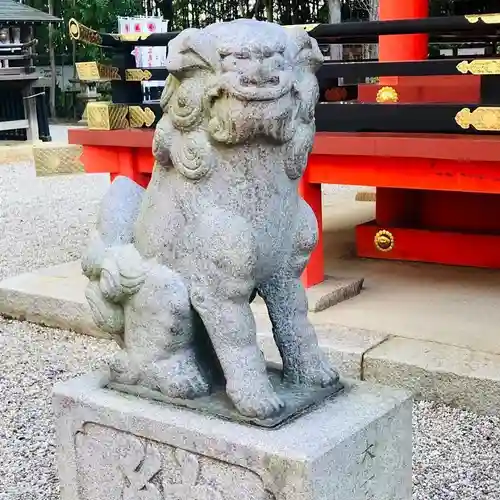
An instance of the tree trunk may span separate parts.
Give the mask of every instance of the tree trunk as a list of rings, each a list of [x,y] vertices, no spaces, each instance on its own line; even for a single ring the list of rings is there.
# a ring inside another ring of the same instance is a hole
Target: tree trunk
[[[56,114],[56,89],[57,79],[54,46],[53,38],[54,34],[53,28],[53,24],[49,22],[49,54],[51,73],[51,81],[49,101],[50,111],[51,118],[55,118]],[[54,15],[54,0],[49,0],[49,14]]]
[[[369,17],[370,21],[374,21],[379,19],[379,0],[370,0],[370,6]],[[378,59],[378,44],[369,44],[369,59]]]
[[[328,0],[329,24],[336,24],[341,22],[341,0]],[[330,47],[330,56],[332,60],[342,61],[343,57],[343,49],[342,45],[338,44],[331,44]]]
[[[266,13],[267,21],[269,22],[273,22],[274,18],[274,4],[273,0],[267,0],[266,5]]]

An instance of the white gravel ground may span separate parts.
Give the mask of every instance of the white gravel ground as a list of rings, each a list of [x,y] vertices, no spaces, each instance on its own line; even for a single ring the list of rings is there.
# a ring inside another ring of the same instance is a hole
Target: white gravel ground
[[[53,428],[50,401],[51,388],[56,381],[67,379],[103,362],[116,348],[111,342],[0,318],[0,500],[57,500],[59,496],[54,460]],[[78,258],[82,243],[95,219],[97,204],[108,184],[106,176],[85,176],[37,179],[31,165],[0,166],[0,278],[44,266]],[[426,402],[414,404],[414,500],[500,500],[500,419],[475,415]]]
[[[94,222],[98,204],[109,184],[109,176],[98,175],[65,176],[45,178],[36,178],[33,164],[0,166],[0,279],[8,276],[30,271],[34,268],[60,263],[78,258],[82,242],[88,233],[88,229]]]

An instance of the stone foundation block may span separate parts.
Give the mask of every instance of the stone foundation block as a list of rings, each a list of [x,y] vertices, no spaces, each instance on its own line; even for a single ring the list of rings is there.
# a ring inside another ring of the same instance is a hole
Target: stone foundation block
[[[379,386],[347,382],[345,393],[277,429],[269,430],[222,420],[172,406],[118,393],[104,388],[107,382],[106,373],[93,373],[56,386],[54,397],[62,500],[402,500],[411,500],[411,399],[406,393]]]

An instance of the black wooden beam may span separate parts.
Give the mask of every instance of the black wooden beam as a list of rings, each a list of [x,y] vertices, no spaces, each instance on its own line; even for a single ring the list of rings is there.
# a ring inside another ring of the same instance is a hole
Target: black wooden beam
[[[500,105],[500,75],[489,75],[487,76],[481,76],[480,92],[480,96],[481,104],[487,106],[496,105]]]
[[[465,16],[433,17],[418,19],[409,19],[385,21],[351,22],[332,24],[320,24],[308,31],[313,38],[320,39],[333,39],[347,36],[368,37],[387,35],[420,34],[456,34],[460,33],[489,34],[499,35],[500,30],[500,14],[486,16]]]
[[[337,62],[327,61],[320,69],[317,74],[319,80],[327,78],[351,78],[355,77],[360,78],[382,76],[426,76],[449,75],[459,75],[464,74],[456,67],[464,61],[470,62],[476,59],[470,57],[455,59],[433,59],[421,61],[389,62],[368,61],[344,62]],[[498,61],[500,68],[500,57]]]
[[[371,132],[394,133],[432,133],[455,134],[496,134],[500,132],[490,132],[478,131],[473,127],[465,129],[459,126],[455,120],[456,115],[464,108],[468,108],[472,111],[479,107],[478,104],[382,104],[336,103],[320,103],[316,108],[316,131],[321,132]],[[153,128],[162,116],[162,111],[158,103],[147,103],[139,106],[144,110],[148,108],[155,113],[155,120],[148,128]]]
[[[317,74],[318,80],[334,78],[360,78],[380,76],[420,76],[443,75],[461,75],[462,73],[457,69],[457,65],[463,61],[473,61],[469,56],[468,58],[450,59],[435,59],[420,61],[390,62],[367,61],[345,62],[338,62],[326,61]],[[147,79],[154,81],[165,80],[168,74],[167,70],[163,68],[141,68],[145,71],[148,71],[151,76]],[[124,81],[126,77],[125,70],[120,70],[120,76]]]
[[[395,104],[321,103],[316,108],[316,131],[331,132],[379,132],[388,133],[392,132],[409,133],[435,133],[484,134],[489,132],[478,131],[472,127],[464,129],[457,124],[454,117],[464,108],[468,108],[472,111],[477,108],[478,104]]]
[[[315,24],[299,26],[303,28],[320,43],[374,43],[380,35],[424,34],[443,35],[453,38],[472,35],[476,39],[483,36],[496,38],[500,36],[500,13],[495,15],[438,17],[428,18],[385,21],[351,22],[332,24]],[[99,33],[81,24],[76,19],[71,19],[69,24],[70,34],[73,39],[88,43],[110,47],[135,46],[166,46],[170,40],[177,36],[179,32],[154,33],[149,35],[135,36],[104,33]]]
[[[135,58],[130,51],[124,50],[122,51],[117,51],[113,54],[112,61],[112,66],[119,69],[118,70],[121,80],[111,80],[111,86],[112,102],[116,104],[141,104],[143,101],[143,95],[141,81],[125,81],[125,73],[126,69],[135,69]]]

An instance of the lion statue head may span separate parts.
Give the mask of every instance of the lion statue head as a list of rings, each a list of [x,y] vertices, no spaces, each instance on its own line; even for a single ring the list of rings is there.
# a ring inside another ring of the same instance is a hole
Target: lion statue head
[[[161,104],[164,114],[157,126],[153,149],[157,163],[165,168],[173,167],[190,179],[200,179],[213,168],[218,149],[250,144],[257,140],[264,141],[280,149],[288,159],[285,169],[290,178],[299,178],[311,148],[315,131],[314,110],[318,100],[319,90],[315,73],[324,60],[316,42],[302,28],[286,28],[267,22],[241,19],[231,22],[214,24],[202,29],[186,29],[169,43],[167,61],[168,78],[161,99]]]

